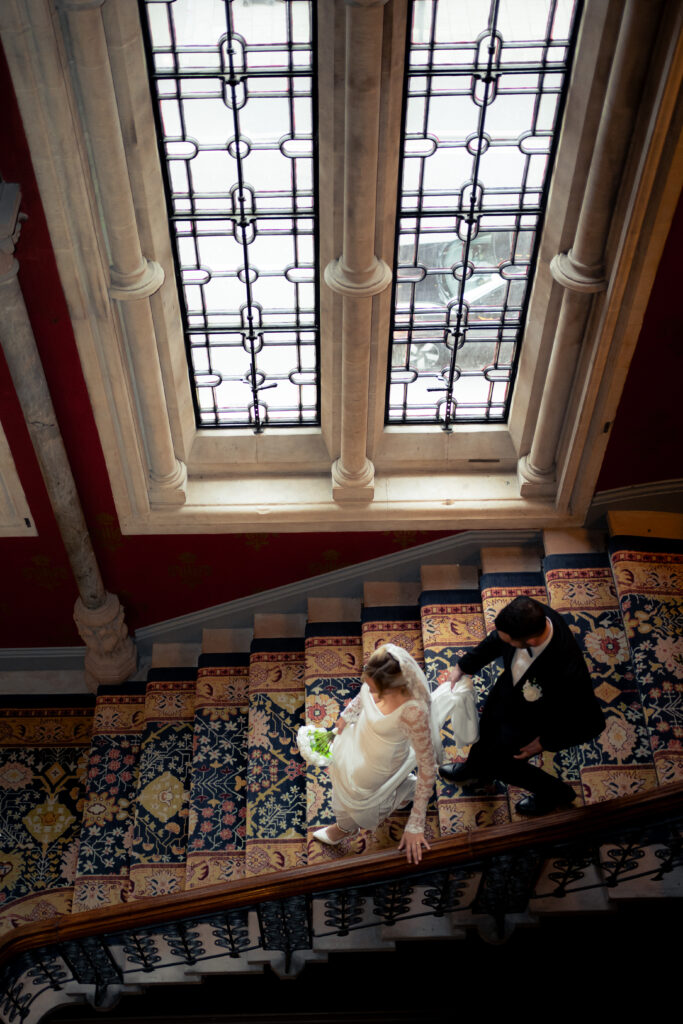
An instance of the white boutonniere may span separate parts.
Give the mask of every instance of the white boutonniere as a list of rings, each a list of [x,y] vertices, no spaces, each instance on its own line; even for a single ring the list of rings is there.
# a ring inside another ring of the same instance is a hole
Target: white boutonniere
[[[543,690],[539,684],[530,680],[526,680],[523,685],[522,692],[524,699],[529,702],[534,702],[543,697]]]

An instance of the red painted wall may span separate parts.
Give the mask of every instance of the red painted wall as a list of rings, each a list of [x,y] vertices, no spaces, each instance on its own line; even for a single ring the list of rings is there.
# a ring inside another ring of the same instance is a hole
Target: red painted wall
[[[106,587],[121,596],[130,630],[163,620],[449,535],[445,532],[412,532],[208,535],[123,537],[119,530],[105,466],[21,122],[4,58],[0,49],[0,94],[4,98],[0,125],[0,173],[5,181],[20,183],[25,220],[16,254],[20,262],[20,281],[84,511]],[[32,538],[0,539],[0,564],[5,585],[0,589],[0,647],[69,645],[81,643],[71,617],[77,591],[4,359],[0,353],[0,414],[40,536]],[[600,481],[601,489],[675,476],[677,415],[673,392],[682,376],[670,371],[680,353],[680,322],[677,336],[670,313],[678,282],[674,280],[676,248],[672,239],[661,267],[626,390],[612,434]],[[643,395],[657,395],[655,408],[648,408]],[[676,238],[681,239],[683,226],[679,215]]]

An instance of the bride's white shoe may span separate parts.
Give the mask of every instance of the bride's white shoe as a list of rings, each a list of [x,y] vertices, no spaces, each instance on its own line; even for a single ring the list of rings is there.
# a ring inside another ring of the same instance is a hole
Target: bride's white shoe
[[[313,833],[313,838],[326,845],[333,846],[339,845],[344,839],[353,838],[357,835],[360,830],[359,828],[352,832],[343,833],[339,839],[334,840],[329,837],[328,832],[330,827],[320,829]]]

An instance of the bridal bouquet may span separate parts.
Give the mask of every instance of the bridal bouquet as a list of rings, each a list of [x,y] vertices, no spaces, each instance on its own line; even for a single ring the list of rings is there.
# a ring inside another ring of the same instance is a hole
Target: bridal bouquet
[[[297,735],[297,744],[300,752],[306,762],[316,767],[323,767],[329,765],[332,759],[332,748],[336,730],[327,730],[309,725],[304,725],[299,728]]]

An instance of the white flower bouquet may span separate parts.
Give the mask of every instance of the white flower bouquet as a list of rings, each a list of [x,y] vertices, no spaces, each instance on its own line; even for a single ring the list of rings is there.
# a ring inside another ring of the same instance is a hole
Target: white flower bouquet
[[[317,767],[323,767],[331,764],[333,742],[337,729],[327,730],[310,725],[304,725],[299,728],[297,735],[297,745],[302,756],[307,763]]]

